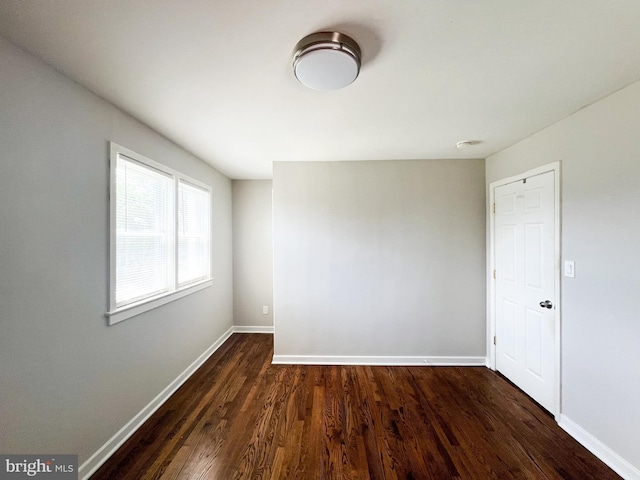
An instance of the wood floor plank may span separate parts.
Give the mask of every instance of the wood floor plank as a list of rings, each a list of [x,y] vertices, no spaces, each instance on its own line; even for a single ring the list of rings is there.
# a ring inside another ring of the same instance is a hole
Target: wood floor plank
[[[482,367],[428,367],[304,366],[272,365],[273,343],[271,335],[235,334],[93,475],[92,480],[160,480],[329,479],[344,480],[393,479],[547,479],[606,480],[621,478],[558,427],[550,415],[500,375]]]

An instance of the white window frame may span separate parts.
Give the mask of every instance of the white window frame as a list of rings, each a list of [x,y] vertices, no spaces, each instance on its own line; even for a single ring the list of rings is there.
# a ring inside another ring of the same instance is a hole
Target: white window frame
[[[113,142],[110,142],[110,165],[109,238],[109,311],[105,314],[108,319],[108,324],[112,325],[155,308],[209,287],[213,284],[212,270],[211,239],[212,228],[211,213],[211,204],[209,214],[209,263],[208,275],[204,279],[178,287],[178,188],[180,182],[191,184],[208,192],[211,199],[213,190],[210,186],[159,163]],[[116,302],[116,170],[119,156],[125,157],[144,166],[157,170],[171,177],[174,183],[174,230],[173,273],[174,277],[173,286],[169,291],[135,302],[118,307]]]

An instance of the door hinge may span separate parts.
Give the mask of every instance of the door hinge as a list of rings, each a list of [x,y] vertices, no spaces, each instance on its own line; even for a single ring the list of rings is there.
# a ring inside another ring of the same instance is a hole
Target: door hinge
[[[496,211],[496,205],[494,202],[492,208],[493,209],[493,213],[497,212]]]
[[[493,339],[493,344],[496,345],[496,336],[494,336]]]
[[[496,279],[496,271],[494,268],[493,273],[493,278]]]

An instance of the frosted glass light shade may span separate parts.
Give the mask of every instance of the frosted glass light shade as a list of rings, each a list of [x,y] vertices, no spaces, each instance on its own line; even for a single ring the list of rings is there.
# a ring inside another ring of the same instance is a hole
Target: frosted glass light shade
[[[334,32],[321,32],[307,36],[301,40],[296,47],[293,62],[295,76],[303,85],[315,90],[334,90],[344,88],[350,84],[357,78],[360,68],[360,49],[356,42],[345,35]]]

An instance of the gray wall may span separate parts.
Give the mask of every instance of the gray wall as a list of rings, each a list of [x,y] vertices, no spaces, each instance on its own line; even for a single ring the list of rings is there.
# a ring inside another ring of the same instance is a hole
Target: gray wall
[[[0,331],[0,453],[78,453],[81,464],[172,381],[232,325],[231,181],[227,178],[130,117],[0,38]],[[213,286],[194,294],[108,328],[104,314],[108,305],[108,140],[112,140],[213,186]]]
[[[640,470],[640,407],[640,286],[640,145],[637,140],[640,129],[640,83],[636,83],[586,108],[529,138],[487,159],[486,166],[486,184],[553,161],[562,160],[562,258],[575,261],[575,278],[562,278],[562,414]]]
[[[233,256],[234,288],[234,324],[238,326],[273,326],[273,253],[272,230],[272,180],[233,180]],[[262,314],[263,306],[268,306],[268,315]]]
[[[485,219],[484,162],[480,160],[422,161],[324,162],[278,162],[274,164],[274,277],[275,355],[378,356],[485,356]]]

